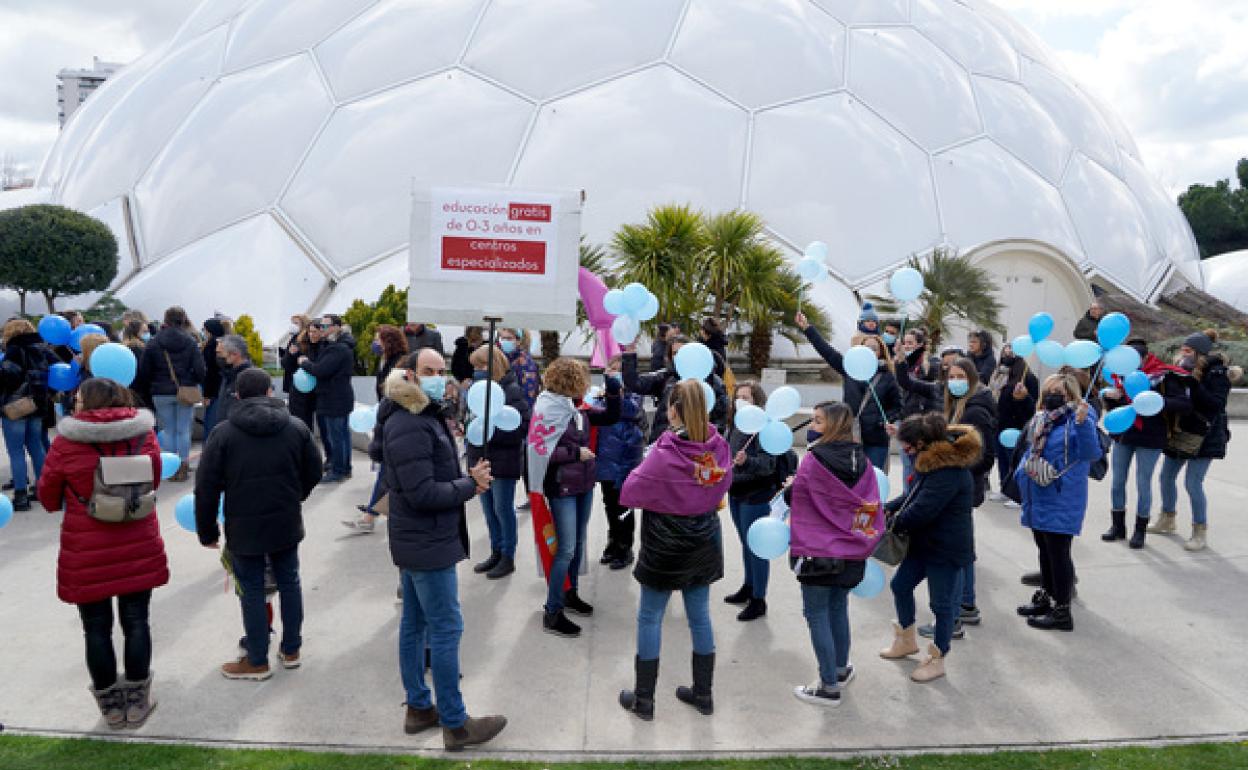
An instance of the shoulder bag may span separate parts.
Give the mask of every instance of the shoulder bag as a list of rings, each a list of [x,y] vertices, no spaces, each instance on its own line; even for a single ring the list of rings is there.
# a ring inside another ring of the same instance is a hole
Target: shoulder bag
[[[176,397],[179,404],[189,406],[193,406],[202,402],[202,394],[200,388],[192,385],[182,386],[179,381],[167,350],[163,353],[170,371],[170,375],[176,387]]]
[[[908,552],[910,538],[909,535],[896,532],[895,523],[898,517],[911,501],[918,490],[922,482],[918,481],[910,490],[897,514],[888,517],[887,527],[871,556],[878,561],[890,566],[896,566],[904,560]]]

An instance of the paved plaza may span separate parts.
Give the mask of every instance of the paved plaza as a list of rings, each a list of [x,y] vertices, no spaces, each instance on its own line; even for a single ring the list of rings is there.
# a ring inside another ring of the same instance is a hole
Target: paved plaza
[[[946,679],[921,687],[906,677],[915,663],[882,661],[875,652],[890,640],[891,595],[851,600],[856,676],[840,709],[817,709],[794,700],[792,687],[815,679],[815,662],[801,614],[798,585],[781,560],[774,562],[767,618],[742,624],[722,598],[741,583],[740,545],[724,511],[727,576],[713,587],[712,609],[718,653],[714,717],[704,717],[675,700],[673,689],[689,681],[689,637],[679,600],[671,604],[666,624],[655,722],[643,723],[616,705],[617,692],[631,683],[638,587],[631,576],[596,564],[605,538],[605,518],[598,507],[591,526],[589,570],[580,593],[597,608],[582,637],[571,641],[541,633],[544,583],[537,578],[529,517],[521,512],[519,570],[507,580],[487,581],[464,562],[459,570],[466,629],[462,652],[464,694],[471,714],[504,713],[511,724],[481,755],[550,758],[869,751],[1041,745],[1248,733],[1248,664],[1240,643],[1248,634],[1248,484],[1243,473],[1248,447],[1241,438],[1209,473],[1210,549],[1195,555],[1183,551],[1181,538],[1150,536],[1143,552],[1098,540],[1108,520],[1108,483],[1094,484],[1088,527],[1073,549],[1080,579],[1073,635],[1030,630],[1013,609],[1031,594],[1017,579],[1036,564],[1031,534],[1018,526],[1018,513],[991,502],[976,512],[979,602],[985,620],[954,645]],[[441,753],[441,735],[404,736],[397,658],[396,576],[384,533],[356,536],[339,523],[365,499],[372,482],[367,459],[357,452],[352,482],[316,490],[305,509],[307,537],[300,549],[306,616],[303,669],[277,672],[267,683],[227,681],[217,668],[234,653],[241,630],[240,610],[216,557],[173,522],[174,501],[191,490],[190,483],[162,485],[161,518],[172,570],[171,584],[155,592],[152,610],[156,712],[135,738]],[[59,518],[37,507],[0,532],[0,720],[12,731],[107,735],[87,688],[78,614],[54,595]],[[468,511],[475,561],[489,550],[480,509],[474,501]],[[1184,531],[1189,518],[1185,499],[1179,509]],[[1235,424],[1234,433],[1248,436],[1248,424]]]

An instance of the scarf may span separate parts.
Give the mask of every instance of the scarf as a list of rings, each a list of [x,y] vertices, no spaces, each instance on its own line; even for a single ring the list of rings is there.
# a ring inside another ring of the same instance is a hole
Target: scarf
[[[1148,376],[1153,389],[1164,380],[1165,376],[1170,373],[1191,376],[1190,372],[1180,367],[1167,364],[1150,352],[1139,369]],[[1133,403],[1133,399],[1126,395],[1123,378],[1115,373],[1111,378],[1115,388],[1122,393],[1128,404]],[[1145,424],[1143,416],[1138,416],[1132,426],[1136,430],[1141,430]]]
[[[1075,411],[1074,405],[1067,403],[1057,410],[1045,411],[1036,416],[1031,439],[1033,457],[1043,457],[1043,452],[1051,433],[1055,427],[1074,415]]]
[[[690,516],[701,515],[716,511],[732,482],[732,454],[728,444],[711,425],[707,442],[697,442],[671,431],[663,433],[647,454],[641,464],[629,474],[620,492],[620,505],[631,508],[640,508],[663,514]]]
[[[537,398],[533,412],[527,442],[528,477],[530,491],[541,495],[552,452],[572,420],[576,418],[577,412],[576,406],[570,398],[544,390]]]
[[[791,556],[865,559],[871,555],[885,530],[885,512],[881,503],[876,474],[868,463],[853,488],[849,487],[815,457],[808,454],[800,465],[792,489],[791,518]]]

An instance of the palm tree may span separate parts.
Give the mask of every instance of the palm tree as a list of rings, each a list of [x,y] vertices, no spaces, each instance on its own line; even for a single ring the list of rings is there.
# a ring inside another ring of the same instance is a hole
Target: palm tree
[[[705,247],[700,260],[700,277],[705,283],[705,293],[714,298],[710,315],[722,325],[728,321],[727,311],[738,302],[738,298],[748,287],[739,279],[749,269],[758,267],[759,249],[773,249],[765,238],[765,225],[761,217],[749,211],[734,210],[704,218]],[[783,266],[783,256],[779,262]]]
[[[652,209],[643,225],[623,225],[613,238],[612,245],[618,264],[615,276],[619,285],[635,282],[642,283],[657,296],[661,309],[660,319],[681,323],[684,328],[692,328],[691,323],[706,309],[699,265],[708,244],[702,215],[687,205],[666,205]],[[644,326],[649,330],[661,320],[656,318]]]
[[[918,301],[920,305],[916,320],[928,329],[931,347],[936,348],[948,333],[951,320],[965,319],[975,326],[1004,334],[1005,328],[1000,319],[1003,306],[996,297],[998,287],[990,272],[974,265],[965,257],[948,248],[938,248],[933,251],[928,264],[924,266],[917,257],[911,257],[909,264],[924,276],[924,290]],[[898,313],[901,308],[891,297],[868,296],[884,313]]]

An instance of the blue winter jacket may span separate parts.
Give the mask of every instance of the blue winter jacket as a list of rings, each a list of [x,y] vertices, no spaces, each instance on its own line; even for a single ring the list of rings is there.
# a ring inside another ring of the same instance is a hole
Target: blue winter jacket
[[[1060,473],[1068,467],[1070,468],[1047,487],[1038,486],[1026,473],[1025,466],[1032,453],[1032,447],[1028,446],[1019,467],[1015,472],[1022,500],[1021,522],[1023,526],[1040,531],[1078,536],[1081,532],[1088,504],[1089,464],[1103,456],[1096,429],[1098,417],[1094,409],[1090,409],[1087,418],[1082,425],[1076,423],[1073,415],[1054,427],[1045,445],[1043,456]],[[1028,431],[1019,441],[1030,441],[1029,436],[1034,427],[1029,427]]]
[[[621,409],[619,421],[612,425],[599,428],[597,434],[597,460],[596,477],[598,481],[611,481],[620,487],[631,471],[641,463],[645,438],[640,426],[643,416],[642,396],[625,392],[621,399]],[[605,407],[605,399],[596,399],[593,405],[597,407]]]

